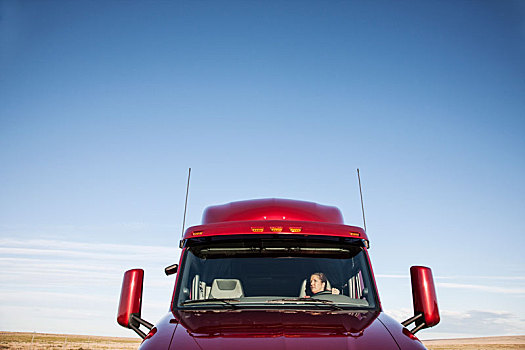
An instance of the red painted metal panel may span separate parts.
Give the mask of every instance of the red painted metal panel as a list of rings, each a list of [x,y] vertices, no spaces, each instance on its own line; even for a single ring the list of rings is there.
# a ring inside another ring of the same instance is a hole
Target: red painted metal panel
[[[175,332],[170,349],[204,349],[208,350],[223,349],[251,349],[256,350],[281,349],[291,350],[320,349],[366,349],[399,350],[397,344],[382,323],[377,320],[378,312],[361,313],[324,311],[278,310],[254,311],[246,310],[202,311],[177,311],[173,314],[181,321]]]
[[[340,224],[344,223],[343,217],[339,209],[335,207],[322,205],[311,202],[283,199],[263,199],[240,201],[228,203],[223,205],[211,206],[204,211],[202,223],[205,224],[232,221],[257,220],[286,220],[322,222]]]
[[[378,319],[383,323],[398,344],[400,349],[407,350],[426,349],[419,339],[414,335],[407,329],[403,327],[400,323],[384,313],[381,313]]]
[[[149,338],[145,339],[139,349],[142,350],[159,350],[163,349],[168,350],[171,343],[174,332],[179,322],[174,318],[173,314],[169,313],[162,318],[153,329],[155,331],[148,334],[152,334]]]
[[[141,269],[133,269],[125,272],[123,280],[119,305],[117,318],[117,322],[124,327],[129,328],[129,319],[131,314],[136,314],[140,316],[142,297],[142,291],[144,271]]]
[[[184,239],[209,236],[222,235],[249,234],[286,234],[303,236],[306,235],[320,235],[342,237],[350,237],[369,240],[363,229],[358,227],[339,224],[305,221],[275,220],[257,220],[255,221],[246,221],[224,222],[195,226],[188,228],[185,233]]]

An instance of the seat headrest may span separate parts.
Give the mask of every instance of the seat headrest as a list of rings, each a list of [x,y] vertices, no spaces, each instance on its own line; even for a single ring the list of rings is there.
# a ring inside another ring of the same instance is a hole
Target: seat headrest
[[[214,279],[211,288],[209,298],[239,298],[244,296],[243,289],[241,283],[238,279]]]

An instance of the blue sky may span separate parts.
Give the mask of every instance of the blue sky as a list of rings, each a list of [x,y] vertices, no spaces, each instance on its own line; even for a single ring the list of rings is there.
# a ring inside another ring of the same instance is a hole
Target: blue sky
[[[361,169],[372,260],[384,309],[401,321],[411,313],[409,266],[426,265],[433,268],[442,315],[442,324],[417,334],[424,338],[525,334],[524,216],[525,197],[525,7],[520,1],[405,1],[401,2],[313,1],[262,2],[254,1],[145,2],[59,1],[0,1],[0,279],[0,329],[8,330],[133,336],[114,322],[123,271],[142,266],[146,272],[143,316],[151,322],[160,318],[168,308],[173,280],[162,276],[162,269],[178,259],[187,169],[193,167],[187,224],[199,224],[205,206],[243,199],[277,197],[307,200],[340,207],[348,224],[362,225],[355,168]]]

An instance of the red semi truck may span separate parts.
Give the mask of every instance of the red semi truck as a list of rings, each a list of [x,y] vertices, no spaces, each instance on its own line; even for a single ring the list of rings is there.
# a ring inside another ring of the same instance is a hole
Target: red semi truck
[[[121,326],[132,329],[144,339],[139,349],[193,349],[197,350],[228,349],[404,349],[426,349],[414,334],[420,329],[436,325],[440,319],[432,274],[429,268],[420,266],[410,267],[415,315],[401,324],[385,314],[382,309],[368,253],[369,240],[364,230],[358,227],[345,225],[339,208],[309,202],[280,199],[258,199],[208,207],[203,214],[203,224],[186,229],[180,244],[182,251],[179,263],[165,268],[166,274],[177,274],[174,290],[168,313],[155,326],[141,318],[143,269],[125,271],[117,318]],[[141,331],[141,326],[150,330],[146,332]],[[405,327],[412,323],[411,331]]]

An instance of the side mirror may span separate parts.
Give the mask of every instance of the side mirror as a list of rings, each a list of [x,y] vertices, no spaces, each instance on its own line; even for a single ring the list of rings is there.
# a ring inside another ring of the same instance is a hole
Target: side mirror
[[[430,268],[421,266],[412,266],[410,269],[412,288],[414,316],[402,323],[405,327],[411,323],[415,322],[416,327],[411,331],[413,334],[422,329],[435,326],[440,322],[440,317],[438,307],[436,293],[432,273]]]
[[[123,327],[132,329],[143,338],[147,335],[139,329],[140,323],[150,329],[154,326],[141,319],[141,309],[143,284],[144,270],[140,269],[133,269],[125,272],[122,286],[117,318],[117,322]]]
[[[178,264],[173,264],[165,268],[165,272],[166,276],[168,276],[177,273],[178,269]]]
[[[122,285],[119,306],[117,318],[117,322],[123,327],[130,328],[133,323],[130,316],[135,315],[140,317],[141,313],[142,293],[144,271],[141,269],[133,269],[125,272]]]

